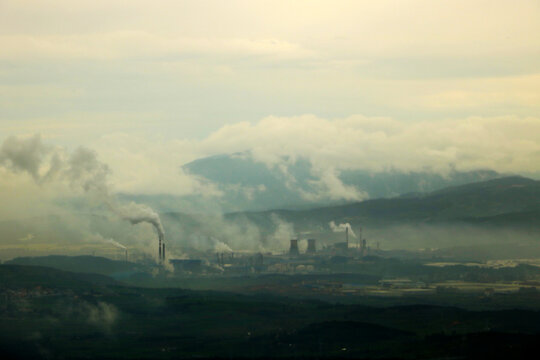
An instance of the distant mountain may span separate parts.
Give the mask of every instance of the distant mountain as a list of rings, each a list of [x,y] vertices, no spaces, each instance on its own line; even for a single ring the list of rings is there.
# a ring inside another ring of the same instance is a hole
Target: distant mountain
[[[503,224],[520,226],[524,225],[540,227],[540,223],[537,216],[540,212],[540,182],[522,177],[506,177],[482,182],[451,187],[425,194],[411,195],[389,199],[375,199],[351,204],[298,211],[284,210],[277,210],[261,212],[243,212],[227,214],[226,218],[232,221],[247,219],[262,226],[268,223],[267,219],[272,213],[289,222],[293,223],[297,229],[310,229],[326,225],[329,221],[346,222],[356,225],[384,226],[394,224],[462,223],[481,224]]]
[[[329,225],[332,220],[337,224],[348,222],[356,233],[362,227],[364,236],[369,238],[372,246],[379,242],[384,249],[408,249],[482,246],[491,251],[490,258],[504,258],[506,251],[502,247],[494,248],[492,244],[505,244],[523,257],[531,256],[538,253],[529,250],[537,247],[540,234],[540,182],[522,177],[506,177],[475,183],[450,187],[424,194],[415,194],[387,199],[375,199],[343,205],[329,206],[303,210],[276,210],[235,212],[222,215],[207,215],[172,212],[162,214],[162,219],[168,238],[179,244],[181,248],[212,249],[221,241],[236,251],[248,248],[257,249],[259,244],[266,248],[286,251],[289,239],[294,237],[319,239],[320,246],[344,239],[344,232],[333,232]],[[353,235],[350,240],[356,243],[357,239]]]
[[[284,209],[306,209],[320,206],[346,204],[347,200],[337,200],[320,195],[317,180],[312,171],[312,165],[308,159],[284,160],[280,166],[270,167],[263,163],[253,160],[249,153],[240,153],[236,154],[214,156],[196,160],[183,166],[183,170],[217,185],[225,195],[216,201],[224,212],[251,210]],[[428,171],[418,172],[401,172],[396,170],[374,173],[364,170],[345,170],[337,175],[344,185],[350,186],[358,191],[366,194],[370,199],[379,198],[389,198],[409,193],[423,193],[441,189],[445,187],[498,178],[499,174],[493,171],[480,171],[460,172],[456,171],[443,175]],[[139,200],[149,201],[161,208],[167,209],[167,198],[147,197]],[[183,198],[178,201],[196,200]]]

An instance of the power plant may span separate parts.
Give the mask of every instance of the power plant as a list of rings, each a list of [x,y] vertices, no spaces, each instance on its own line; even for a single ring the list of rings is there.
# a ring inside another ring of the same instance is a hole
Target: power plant
[[[333,233],[342,233],[338,236],[327,235],[319,232],[305,232],[301,234],[310,234],[304,239],[298,237],[290,238],[288,251],[284,248],[282,253],[254,251],[240,249],[235,253],[225,244],[221,251],[199,250],[183,252],[189,255],[182,259],[174,258],[168,259],[166,255],[166,247],[164,239],[164,232],[162,226],[156,226],[158,238],[158,266],[171,265],[175,274],[182,276],[191,276],[215,274],[231,274],[286,272],[309,272],[330,271],[335,264],[351,264],[355,262],[362,262],[369,252],[366,240],[363,236],[363,229],[359,227],[358,234],[353,231],[349,223],[336,224],[332,222],[331,228]],[[128,260],[128,249],[122,246],[125,250],[126,263]],[[377,242],[377,247],[375,251],[381,253],[380,246]],[[356,241],[352,245],[350,236],[354,237]],[[317,239],[312,235],[318,235]],[[319,236],[323,237],[322,241]]]
[[[289,256],[294,257],[295,257],[299,256],[298,241],[298,239],[291,239],[290,242]]]

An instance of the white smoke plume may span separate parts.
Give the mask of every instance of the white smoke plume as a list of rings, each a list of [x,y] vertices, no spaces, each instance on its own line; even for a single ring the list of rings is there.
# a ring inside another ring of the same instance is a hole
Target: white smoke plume
[[[163,238],[164,234],[164,230],[159,216],[155,211],[146,205],[130,202],[129,204],[118,207],[113,210],[123,219],[133,224],[137,224],[142,222],[146,222],[152,224],[156,230],[160,238]]]
[[[14,137],[10,137],[5,140],[0,148],[0,164],[5,166],[14,172],[26,172],[32,176],[38,183],[41,179],[40,170],[44,158],[51,152],[51,148],[43,144],[39,135],[30,138],[22,139]]]
[[[76,191],[80,191],[91,198],[99,201],[124,220],[134,224],[145,222],[152,224],[161,239],[164,235],[164,230],[158,214],[147,206],[132,202],[126,205],[119,204],[116,198],[110,193],[108,179],[111,172],[108,166],[100,161],[94,151],[81,147],[69,153],[60,148],[56,148],[43,143],[39,134],[29,138],[10,137],[5,140],[0,148],[0,165],[16,173],[27,172],[38,184],[55,183],[65,183]]]
[[[70,154],[59,148],[53,147],[42,142],[39,134],[29,138],[10,137],[5,140],[0,148],[0,164],[12,171],[17,173],[26,172],[39,184],[50,182],[65,182],[75,190],[82,190],[86,193],[99,196],[104,199],[109,196],[107,178],[110,174],[110,170],[107,165],[100,162],[95,152],[87,148],[79,147]]]
[[[115,246],[121,249],[127,250],[127,247],[112,239],[106,239],[106,241]]]
[[[225,243],[214,238],[211,239],[215,241],[214,250],[215,252],[222,253],[226,252],[228,253],[232,253],[233,251],[230,246]]]
[[[102,235],[98,233],[99,234],[94,234],[90,236],[88,240],[92,242],[104,242],[112,245],[118,248],[125,250],[127,250],[126,246],[111,238],[106,238],[102,236]]]
[[[290,240],[296,237],[296,235],[293,224],[286,221],[281,218],[276,214],[272,213],[270,218],[274,225],[276,230],[268,239],[268,247],[273,250],[283,251],[288,249]]]
[[[333,232],[344,232],[348,229],[349,234],[353,236],[354,237],[356,237],[356,235],[352,229],[351,225],[348,223],[342,223],[338,225],[333,221],[329,221],[329,226]]]

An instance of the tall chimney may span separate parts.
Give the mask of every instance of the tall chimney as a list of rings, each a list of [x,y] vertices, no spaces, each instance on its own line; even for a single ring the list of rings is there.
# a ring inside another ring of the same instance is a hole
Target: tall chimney
[[[359,229],[357,241],[357,251],[360,252],[361,252],[362,246],[361,247],[362,235],[362,227],[359,227]]]
[[[165,261],[165,244],[163,241],[162,246],[162,260]]]
[[[349,229],[347,225],[346,229],[345,234],[346,232],[346,247],[348,250],[349,244]]]
[[[159,235],[158,240],[159,256],[159,262],[161,262],[162,258],[162,239],[161,235]]]
[[[125,252],[125,261],[128,262],[128,250],[126,247]]]
[[[299,256],[298,241],[298,239],[291,239],[290,242],[290,246],[289,255],[292,256]]]
[[[367,241],[366,239],[362,239],[362,256],[365,256],[367,251]]]
[[[308,239],[308,242],[307,253],[316,253],[316,239]]]

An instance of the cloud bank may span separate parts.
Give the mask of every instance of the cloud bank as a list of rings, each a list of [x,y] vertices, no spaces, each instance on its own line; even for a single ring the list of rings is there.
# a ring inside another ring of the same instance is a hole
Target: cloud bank
[[[96,162],[92,151],[78,149],[70,154],[35,137],[6,139],[1,146],[0,159],[3,169],[18,173],[25,172],[38,182],[43,182],[59,176],[87,191],[105,193],[113,183],[114,192],[141,194],[165,194],[202,196],[209,199],[222,196],[223,192],[213,184],[183,171],[181,165],[198,158],[212,155],[240,153],[268,167],[282,172],[290,187],[294,189],[295,177],[287,172],[288,166],[299,160],[307,160],[311,163],[312,192],[301,194],[306,200],[317,201],[323,199],[361,200],[368,196],[341,182],[338,176],[342,171],[359,169],[374,172],[397,171],[403,172],[430,171],[445,175],[451,171],[492,170],[503,173],[527,174],[540,172],[540,118],[508,116],[490,117],[473,117],[435,121],[404,122],[389,118],[356,115],[344,118],[327,119],[311,115],[292,117],[268,117],[254,123],[241,122],[225,126],[201,140],[180,139],[156,142],[127,134],[109,134],[91,145],[104,162]],[[63,170],[60,164],[68,164]]]
[[[195,159],[211,155],[240,153],[271,168],[282,171],[289,185],[294,188],[295,177],[287,173],[287,166],[301,159],[310,161],[315,192],[303,194],[305,198],[315,201],[322,198],[351,200],[362,199],[367,196],[343,184],[338,177],[341,171],[359,169],[375,172],[394,171],[408,172],[417,171],[430,171],[445,175],[451,171],[494,170],[503,173],[527,174],[540,172],[540,118],[508,116],[490,117],[473,117],[435,121],[408,122],[387,118],[356,115],[344,118],[327,119],[311,115],[292,117],[268,117],[254,123],[241,122],[225,126],[202,140],[179,140],[154,142],[124,134],[108,135],[95,144],[100,155],[115,169],[115,183],[120,191],[143,193],[197,194],[210,197],[221,196],[220,190],[207,183],[182,172],[179,166]],[[136,178],[133,170],[146,167],[148,171],[138,171]]]

